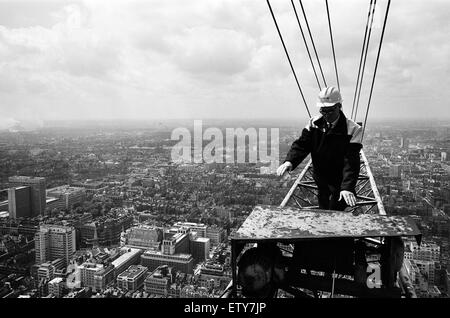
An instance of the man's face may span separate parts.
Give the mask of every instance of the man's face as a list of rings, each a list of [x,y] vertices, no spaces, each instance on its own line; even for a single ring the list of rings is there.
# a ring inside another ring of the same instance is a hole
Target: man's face
[[[331,123],[335,121],[338,117],[339,113],[339,107],[336,105],[329,107],[321,107],[319,111],[323,116],[327,122]]]

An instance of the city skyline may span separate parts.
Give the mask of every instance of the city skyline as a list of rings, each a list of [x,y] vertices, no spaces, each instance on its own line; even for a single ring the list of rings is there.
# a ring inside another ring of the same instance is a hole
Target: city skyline
[[[48,120],[148,119],[263,118],[304,120],[307,115],[266,3],[262,1],[163,1],[134,1],[125,3],[117,1],[0,1],[0,56],[4,62],[0,66],[1,130],[25,121],[41,126]],[[390,9],[368,121],[380,118],[449,118],[445,103],[438,98],[450,83],[448,78],[450,49],[447,38],[450,26],[446,18],[450,2],[435,0],[431,2],[413,1],[393,2]],[[344,101],[344,113],[350,113],[369,1],[336,1],[329,2],[339,74]],[[312,114],[318,112],[314,105],[318,90],[290,1],[271,1],[272,6]],[[327,81],[334,84],[335,80],[331,48],[324,2],[303,1]],[[364,115],[386,5],[385,1],[377,5],[360,106],[359,117]]]

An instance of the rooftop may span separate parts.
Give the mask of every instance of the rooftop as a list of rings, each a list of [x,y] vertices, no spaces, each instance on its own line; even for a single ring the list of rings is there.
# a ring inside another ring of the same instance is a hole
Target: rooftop
[[[173,258],[185,259],[186,260],[192,257],[191,254],[186,254],[180,253],[169,255],[167,255],[160,251],[150,250],[146,250],[143,255],[146,256],[156,256],[154,255],[163,256],[167,256]]]
[[[71,194],[76,193],[85,189],[81,187],[76,187],[68,185],[64,185],[62,186],[55,187],[53,188],[47,189],[47,193],[67,194]]]
[[[123,278],[134,279],[136,278],[143,273],[149,270],[148,269],[148,268],[144,266],[138,265],[131,265],[131,266],[119,275],[117,276]]]
[[[118,267],[119,267],[122,265],[131,258],[140,253],[141,251],[140,249],[132,248],[127,247],[129,248],[126,249],[130,251],[128,251],[112,262],[112,265],[117,268]]]

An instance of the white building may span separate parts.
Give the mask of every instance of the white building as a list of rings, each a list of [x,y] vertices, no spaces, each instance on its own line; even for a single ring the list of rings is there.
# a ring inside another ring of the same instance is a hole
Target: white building
[[[88,262],[86,262],[79,266],[79,267],[82,285],[84,287],[90,287],[94,289],[95,287],[95,282],[94,278],[96,274],[103,270],[104,266],[101,264],[92,263]]]
[[[53,279],[48,283],[48,289],[50,294],[52,294],[57,298],[63,297],[62,296],[62,295],[64,287],[64,283],[63,278],[59,277],[57,277]]]
[[[76,239],[75,228],[67,226],[44,224],[40,226],[39,230],[35,235],[36,264],[38,264],[60,258],[64,260],[66,266],[69,264],[72,257],[76,250]]]

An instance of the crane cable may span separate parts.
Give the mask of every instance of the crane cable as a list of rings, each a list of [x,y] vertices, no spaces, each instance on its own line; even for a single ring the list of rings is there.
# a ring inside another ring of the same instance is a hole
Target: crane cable
[[[314,66],[314,65],[309,49],[300,21],[294,4],[293,0],[291,0],[291,3],[297,20],[305,46],[308,54],[315,77],[320,91],[321,89],[321,87],[316,70]]]
[[[299,1],[302,11],[306,24],[311,41],[314,49],[315,54],[321,73],[323,81],[325,86],[327,86],[326,82],[321,65],[316,48],[314,42],[309,25],[304,8],[302,2],[302,0],[299,0]]]
[[[368,35],[366,48],[365,49],[364,60],[360,79],[358,95],[355,106],[354,119],[356,122],[357,112],[359,107],[359,103],[361,91],[363,80],[368,51],[370,40],[373,22],[374,14],[375,14],[376,0],[374,0],[374,4],[373,5],[371,18]]]
[[[378,50],[377,56],[374,73],[372,81],[368,104],[366,111],[364,123],[361,140],[363,139],[366,126],[367,119],[370,106],[371,99],[375,80],[378,65],[381,49],[384,36],[385,29],[389,11],[391,0],[388,0],[388,2],[384,21],[383,26],[380,42]]]
[[[274,22],[278,32],[281,41],[285,51],[288,60],[292,71],[294,76],[299,90],[309,116],[311,119],[311,115],[308,107],[303,93],[301,88],[296,74],[294,69],[286,47],[280,31],[274,14],[271,7],[269,0],[266,0]]]
[[[360,59],[359,64],[358,72],[355,89],[353,100],[351,115],[350,119],[351,118],[353,119],[355,104],[358,88],[358,84],[360,79],[360,75],[362,63],[363,58],[366,44],[367,35],[370,18],[372,9],[373,1],[374,0],[371,0],[370,3],[367,18],[364,36]]]
[[[327,13],[328,21],[330,36],[334,62],[336,78],[339,91],[340,91],[340,86],[338,74],[336,59],[335,52],[334,43],[333,39],[332,28],[330,18],[330,16],[328,4],[328,0],[325,0],[326,4]]]

